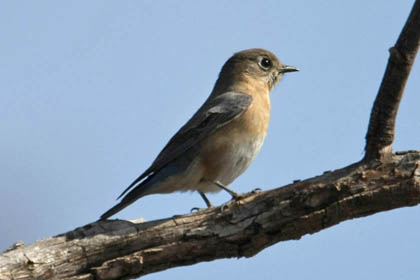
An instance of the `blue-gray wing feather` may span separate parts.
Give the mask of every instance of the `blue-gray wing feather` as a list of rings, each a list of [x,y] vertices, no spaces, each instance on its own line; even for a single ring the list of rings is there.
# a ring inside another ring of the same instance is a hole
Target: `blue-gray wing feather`
[[[146,177],[155,173],[170,162],[177,158],[187,151],[195,146],[201,141],[213,133],[218,129],[224,126],[244,113],[251,104],[253,97],[247,94],[235,92],[228,92],[213,98],[209,98],[203,105],[191,118],[170,140],[149,168],[134,181],[118,198],[122,197],[129,190],[136,185]]]

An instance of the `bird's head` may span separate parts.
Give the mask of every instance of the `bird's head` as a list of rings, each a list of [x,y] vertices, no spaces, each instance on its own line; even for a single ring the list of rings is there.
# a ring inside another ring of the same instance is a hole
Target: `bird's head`
[[[286,72],[291,72],[298,71],[298,68],[282,64],[274,54],[267,50],[255,48],[241,51],[234,54],[224,65],[219,75],[219,78],[214,89],[220,88],[218,91],[244,91],[241,87],[245,87],[244,82],[251,86],[263,88],[268,92],[272,89]]]

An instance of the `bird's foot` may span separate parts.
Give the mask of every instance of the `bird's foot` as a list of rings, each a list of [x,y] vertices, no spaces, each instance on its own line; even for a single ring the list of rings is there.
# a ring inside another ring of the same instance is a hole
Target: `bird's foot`
[[[184,215],[178,214],[176,214],[171,217],[174,219],[179,218],[183,216]]]
[[[204,210],[211,208],[214,208],[214,206],[212,205],[206,208],[195,207],[191,208],[190,213],[198,212]]]
[[[207,209],[205,208],[193,207],[192,209],[191,207],[190,213],[199,212],[201,210]]]
[[[254,189],[249,193],[254,194],[259,193],[263,190],[260,188],[256,188]]]
[[[220,208],[221,212],[223,212],[228,209],[228,203],[225,203],[222,205],[221,206]]]

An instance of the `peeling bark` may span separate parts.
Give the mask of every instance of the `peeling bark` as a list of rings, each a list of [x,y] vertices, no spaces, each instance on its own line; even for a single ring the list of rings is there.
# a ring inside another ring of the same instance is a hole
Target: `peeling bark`
[[[247,194],[240,199],[229,202],[222,207],[213,208],[182,216],[148,222],[116,220],[99,221],[58,236],[42,240],[28,246],[18,246],[0,255],[0,279],[127,279],[174,267],[222,258],[241,257],[251,257],[265,248],[278,242],[300,238],[306,234],[311,234],[350,219],[371,215],[375,213],[401,207],[420,204],[420,151],[412,151],[393,155],[391,160],[386,163],[375,161],[368,163],[359,163],[303,181],[265,192]]]

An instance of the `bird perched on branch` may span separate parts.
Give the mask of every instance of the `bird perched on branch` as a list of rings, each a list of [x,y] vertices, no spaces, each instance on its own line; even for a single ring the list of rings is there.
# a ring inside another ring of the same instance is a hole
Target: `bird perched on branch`
[[[238,197],[237,193],[227,187],[232,182],[247,169],[258,153],[265,138],[270,116],[270,102],[269,93],[286,72],[299,71],[296,67],[284,65],[276,57],[273,53],[263,49],[248,49],[234,54],[223,66],[213,90],[207,100],[184,126],[173,136],[148,169],[144,172],[121,194],[119,198],[123,197],[120,202],[102,215],[100,219],[106,219],[123,209],[143,196],[160,193],[169,193],[177,191],[198,191],[208,207],[212,206],[205,193],[219,191],[223,189],[230,193],[233,197]]]

